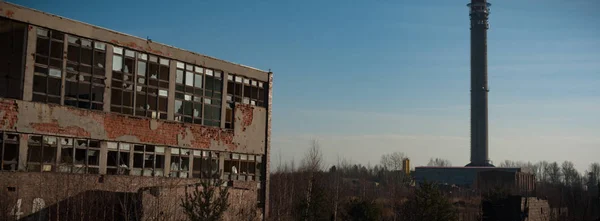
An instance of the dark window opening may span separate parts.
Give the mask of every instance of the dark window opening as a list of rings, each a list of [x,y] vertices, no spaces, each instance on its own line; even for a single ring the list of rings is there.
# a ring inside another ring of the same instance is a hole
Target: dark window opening
[[[0,18],[0,97],[19,99],[22,99],[24,64],[26,49],[27,26],[26,24],[14,21],[4,18]]]
[[[14,171],[18,170],[19,156],[19,136],[16,134],[4,133],[0,132],[0,159],[1,161],[0,170],[5,171]]]
[[[96,42],[75,36],[67,35],[68,46],[67,51],[67,65],[65,83],[65,105],[81,108],[90,109],[103,110],[104,85],[105,74],[104,63],[106,54],[105,51],[105,44],[100,42]]]
[[[95,140],[65,138],[64,138],[59,138],[61,147],[60,157],[59,171],[64,173],[97,174],[99,173],[100,151],[99,141]]]
[[[57,137],[47,136],[40,136],[30,135],[28,141],[27,167],[27,171],[34,172],[51,172],[55,171],[57,151],[58,146],[58,142]]]

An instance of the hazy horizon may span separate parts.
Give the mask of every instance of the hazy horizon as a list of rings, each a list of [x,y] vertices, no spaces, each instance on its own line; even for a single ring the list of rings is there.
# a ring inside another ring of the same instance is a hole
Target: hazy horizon
[[[313,138],[319,140],[327,165],[335,164],[339,158],[362,164],[376,165],[383,154],[403,151],[411,160],[412,166],[426,165],[430,158],[446,158],[456,166],[465,166],[469,161],[469,32],[468,1],[352,1],[209,1],[205,2],[121,1],[112,0],[93,2],[66,0],[58,2],[23,0],[10,2],[133,35],[225,60],[274,72],[272,144],[271,160],[274,168],[280,161],[300,160]],[[572,161],[580,172],[585,171],[590,163],[600,161],[600,30],[599,1],[534,0],[530,1],[498,0],[492,2],[488,35],[489,109],[489,157],[497,165],[503,160],[524,161]]]

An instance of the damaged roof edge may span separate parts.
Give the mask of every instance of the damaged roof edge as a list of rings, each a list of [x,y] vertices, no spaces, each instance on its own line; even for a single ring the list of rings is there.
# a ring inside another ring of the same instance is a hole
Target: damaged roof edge
[[[7,4],[22,9],[31,10],[35,12],[42,13],[47,15],[52,16],[71,21],[76,22],[96,28],[101,29],[122,35],[135,38],[146,41],[147,39],[121,32],[106,28],[69,18],[53,14],[24,6],[2,0],[0,0],[0,4]],[[206,55],[173,46],[158,42],[153,42],[158,44],[175,49],[188,52],[199,56],[203,56],[212,59],[228,63],[257,71],[263,72],[265,73],[269,73],[269,71],[262,70],[257,68],[246,65],[241,64],[232,62]]]

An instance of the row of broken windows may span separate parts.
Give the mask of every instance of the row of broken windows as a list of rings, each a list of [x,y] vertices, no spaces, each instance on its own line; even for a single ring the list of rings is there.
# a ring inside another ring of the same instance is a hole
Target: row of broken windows
[[[223,80],[223,72],[180,62],[177,62],[176,75],[175,106],[175,120],[183,122],[201,124],[220,127],[221,119],[221,107]]]
[[[222,173],[225,179],[238,180],[259,180],[262,166],[262,156],[243,154],[160,146],[118,142],[106,142],[106,174],[119,175],[151,176],[189,178],[221,178]],[[101,148],[99,140],[85,139],[78,139],[62,137],[39,135],[27,135],[27,147],[26,170],[30,172],[52,172],[94,174],[100,174]],[[0,132],[0,141],[2,165],[1,170],[14,171],[18,170],[19,158],[19,145],[20,139],[19,134]],[[170,157],[170,173],[165,172],[166,157]],[[219,167],[221,158],[223,158],[224,169]]]
[[[102,110],[107,79],[106,73],[111,73],[110,112],[160,119],[167,119],[167,105],[174,101],[176,121],[220,127],[221,122],[222,97],[225,73],[221,71],[180,62],[176,63],[176,79],[175,101],[168,100],[169,90],[170,59],[119,47],[112,47],[112,63],[107,58],[108,44],[67,34],[57,31],[38,27],[33,29],[36,33],[35,62],[32,92],[32,100],[38,102],[60,104],[87,109]],[[27,24],[17,22],[4,18],[0,18],[0,97],[22,99],[25,50],[27,35]],[[263,82],[229,74],[228,85],[226,120],[226,128],[233,128],[233,107],[235,102],[259,106],[265,106],[265,90]]]

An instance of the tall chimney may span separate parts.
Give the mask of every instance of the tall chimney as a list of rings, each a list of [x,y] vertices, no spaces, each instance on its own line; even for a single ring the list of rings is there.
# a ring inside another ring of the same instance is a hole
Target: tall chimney
[[[471,150],[470,163],[466,166],[494,166],[489,163],[488,152],[488,94],[489,90],[487,76],[487,30],[489,27],[488,20],[490,3],[487,3],[487,0],[471,0],[471,3],[467,5],[470,10],[469,14],[470,18],[471,42],[471,123],[470,127],[471,139]]]

